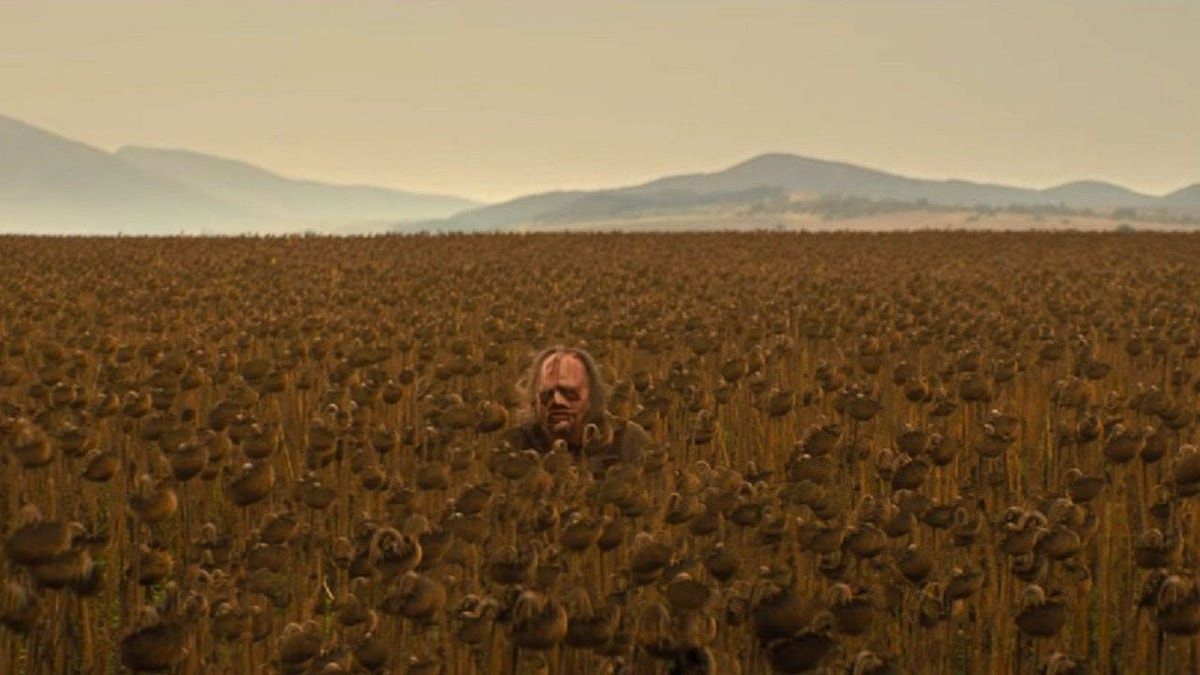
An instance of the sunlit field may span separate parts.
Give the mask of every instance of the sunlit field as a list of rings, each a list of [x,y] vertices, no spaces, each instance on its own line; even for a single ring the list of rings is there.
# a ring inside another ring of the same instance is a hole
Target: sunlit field
[[[747,233],[708,234],[558,234],[328,238],[0,238],[0,672],[9,673],[699,673],[1200,673],[1198,362],[1200,351],[1200,235],[1192,233]],[[645,427],[653,441],[642,462],[593,475],[582,457],[514,450],[501,441],[523,404],[515,388],[534,352],[556,343],[583,347],[595,356],[611,386],[610,412]]]

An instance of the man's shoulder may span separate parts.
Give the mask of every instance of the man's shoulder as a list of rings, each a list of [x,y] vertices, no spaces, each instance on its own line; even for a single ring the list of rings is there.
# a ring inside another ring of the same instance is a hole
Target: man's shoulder
[[[613,433],[609,451],[619,456],[622,462],[629,464],[641,464],[644,458],[647,446],[651,445],[652,440],[648,432],[640,425],[632,420],[615,418],[611,420]]]
[[[626,443],[631,442],[644,443],[650,439],[649,433],[639,424],[631,419],[621,418],[614,415],[609,415],[609,423],[613,431],[613,438],[614,442],[622,442]]]

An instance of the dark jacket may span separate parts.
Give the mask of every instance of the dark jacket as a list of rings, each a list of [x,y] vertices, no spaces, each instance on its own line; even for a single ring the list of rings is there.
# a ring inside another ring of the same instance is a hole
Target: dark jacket
[[[589,467],[595,476],[603,476],[609,467],[618,464],[641,466],[644,460],[645,452],[651,440],[649,434],[637,423],[608,415],[605,424],[605,428],[600,431],[599,440],[592,443],[587,448],[570,447],[572,454],[585,456]],[[514,449],[519,450],[533,449],[542,454],[550,452],[552,442],[537,422],[530,422],[507,429],[502,439]]]

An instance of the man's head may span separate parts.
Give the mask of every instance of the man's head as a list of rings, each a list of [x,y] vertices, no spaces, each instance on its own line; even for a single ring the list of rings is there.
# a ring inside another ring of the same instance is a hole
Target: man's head
[[[530,412],[548,438],[565,440],[572,445],[579,445],[582,440],[584,427],[590,422],[602,423],[605,406],[605,386],[594,361],[588,353],[580,349],[556,347],[544,350],[533,360],[527,380],[529,397],[528,402]]]

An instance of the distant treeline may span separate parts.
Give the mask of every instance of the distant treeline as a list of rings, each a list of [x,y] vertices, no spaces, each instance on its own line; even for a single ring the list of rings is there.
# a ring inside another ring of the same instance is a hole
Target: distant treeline
[[[757,187],[743,190],[700,193],[684,190],[667,190],[639,193],[626,190],[617,190],[584,194],[560,208],[539,216],[538,220],[544,222],[571,222],[694,209],[717,205],[742,204],[754,205],[776,202],[786,196],[782,189],[773,187]]]
[[[1119,208],[1105,211],[1088,208],[1073,208],[1062,204],[1050,205],[1012,204],[1002,206],[986,204],[962,205],[935,204],[925,200],[874,199],[855,195],[826,195],[811,199],[793,200],[773,195],[769,198],[755,203],[746,210],[747,215],[778,213],[805,213],[817,215],[827,220],[846,219],[913,211],[956,212],[968,209],[977,217],[993,216],[1001,213],[1030,215],[1037,219],[1049,217],[1105,217],[1125,221],[1152,223],[1178,223],[1200,225],[1200,215],[1183,214],[1159,208]]]

